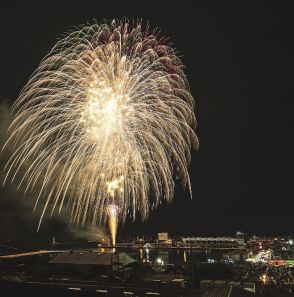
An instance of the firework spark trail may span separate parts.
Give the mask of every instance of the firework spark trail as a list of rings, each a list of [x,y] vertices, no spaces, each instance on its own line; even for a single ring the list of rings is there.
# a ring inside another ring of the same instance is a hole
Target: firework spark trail
[[[173,49],[156,33],[149,33],[147,29],[143,29],[141,23],[130,23],[126,21],[114,21],[110,24],[100,24],[86,25],[59,41],[42,61],[23,89],[13,108],[15,117],[10,129],[12,133],[7,143],[14,143],[14,151],[6,166],[6,178],[12,181],[20,174],[19,188],[24,184],[26,191],[39,186],[39,194],[36,205],[43,199],[45,205],[40,220],[40,224],[48,207],[52,214],[56,209],[59,213],[65,203],[71,208],[71,221],[82,224],[88,221],[99,223],[105,220],[105,207],[114,203],[120,207],[121,220],[124,221],[129,212],[132,219],[139,212],[144,220],[148,217],[149,210],[155,208],[161,200],[172,201],[174,187],[173,174],[177,175],[185,186],[191,190],[188,172],[191,147],[199,144],[194,130],[196,123],[193,98],[183,71],[183,65]],[[118,185],[109,192],[109,184],[123,176]],[[25,174],[21,175],[22,166],[26,168]]]
[[[118,206],[114,204],[111,204],[106,207],[106,213],[108,217],[108,223],[111,236],[111,242],[114,247],[116,243],[116,235],[117,231],[118,223],[119,207]]]

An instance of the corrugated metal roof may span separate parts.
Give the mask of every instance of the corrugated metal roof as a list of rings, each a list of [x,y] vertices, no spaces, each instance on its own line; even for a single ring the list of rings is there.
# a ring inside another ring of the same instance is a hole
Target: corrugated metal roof
[[[105,253],[90,252],[80,253],[74,252],[72,253],[63,253],[58,255],[48,263],[57,264],[73,264],[90,265],[94,265],[109,266],[120,263],[120,264],[125,265],[137,261],[125,253],[109,253],[105,252]]]

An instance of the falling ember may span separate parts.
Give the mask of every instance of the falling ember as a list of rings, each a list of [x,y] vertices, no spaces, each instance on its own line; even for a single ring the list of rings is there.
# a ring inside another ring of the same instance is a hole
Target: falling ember
[[[174,194],[174,176],[192,193],[188,169],[191,159],[190,149],[199,145],[195,132],[196,122],[193,100],[181,61],[167,39],[140,22],[123,20],[115,20],[107,24],[96,23],[83,25],[67,34],[65,38],[59,40],[44,58],[21,92],[13,107],[14,119],[10,127],[11,134],[6,144],[13,144],[13,152],[5,167],[6,173],[4,183],[18,181],[18,189],[23,186],[25,191],[36,189],[38,193],[35,206],[42,205],[39,227],[45,214],[60,213],[65,205],[69,207],[71,223],[82,225],[88,222],[100,224],[106,221],[107,213],[114,239],[118,221],[117,217],[119,204],[119,222],[124,222],[127,216],[133,219],[139,214],[144,221],[148,218],[149,212],[164,201],[171,202]]]
[[[111,240],[112,246],[115,246],[116,242],[116,235],[117,231],[118,223],[119,207],[117,205],[113,204],[106,206],[106,211],[108,218],[108,222],[109,228],[111,235]]]

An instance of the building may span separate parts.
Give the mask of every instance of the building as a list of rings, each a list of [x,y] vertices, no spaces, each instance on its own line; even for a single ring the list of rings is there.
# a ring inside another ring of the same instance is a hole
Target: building
[[[169,239],[168,234],[167,232],[160,232],[162,233],[158,233],[158,241],[161,242],[165,241]]]
[[[171,247],[172,243],[172,239],[170,239],[167,232],[160,232],[162,233],[158,233],[158,244],[163,245],[170,245]]]
[[[118,253],[106,252],[102,253],[92,252],[71,252],[59,254],[48,263],[55,268],[57,272],[73,274],[78,273],[91,273],[96,274],[105,273],[124,268],[128,265],[137,261],[125,253]]]
[[[182,241],[185,246],[189,246],[203,248],[207,249],[214,248],[244,248],[244,238],[223,237],[184,237],[183,236]]]

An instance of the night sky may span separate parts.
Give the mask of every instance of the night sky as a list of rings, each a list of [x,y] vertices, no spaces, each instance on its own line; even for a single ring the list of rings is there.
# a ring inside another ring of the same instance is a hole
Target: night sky
[[[137,1],[133,4],[123,1],[81,1],[55,5],[50,0],[38,5],[25,1],[0,1],[1,54],[0,87],[1,109],[1,147],[5,138],[2,130],[9,121],[9,107],[41,60],[60,37],[74,26],[95,19],[99,22],[125,17],[132,19],[142,18],[145,22],[149,21],[152,28],[159,27],[163,35],[168,36],[181,56],[196,104],[196,112],[198,121],[197,132],[200,142],[199,152],[193,151],[190,169],[193,197],[191,201],[189,194],[177,186],[173,204],[161,206],[152,213],[147,223],[128,221],[120,231],[120,235],[137,234],[154,234],[160,231],[167,231],[175,235],[187,234],[204,235],[232,235],[237,229],[253,234],[294,234],[293,218],[294,212],[293,169],[294,86],[293,81],[294,63],[294,10],[284,2],[282,7],[236,7],[232,5],[206,6],[189,4],[195,1],[177,1],[176,5],[166,2]],[[38,235],[36,231],[38,218],[33,216],[32,207],[35,197],[31,194],[25,196],[15,193],[11,185],[0,190],[0,238],[23,238],[33,241],[38,238],[47,239],[54,233],[61,237],[69,231],[63,218],[46,220]],[[5,158],[2,153],[1,160],[2,168]]]

